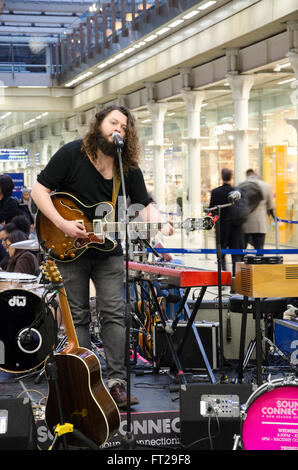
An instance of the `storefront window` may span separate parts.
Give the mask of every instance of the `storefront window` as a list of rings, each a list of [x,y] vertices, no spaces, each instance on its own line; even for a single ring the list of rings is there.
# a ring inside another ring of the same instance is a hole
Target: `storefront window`
[[[296,116],[296,107],[292,100],[294,91],[292,87],[271,88],[267,86],[262,89],[252,89],[249,104],[248,142],[249,148],[249,167],[253,168],[272,187],[277,216],[284,220],[298,220],[297,199],[297,135],[292,123]],[[234,168],[234,106],[232,96],[229,92],[216,99],[208,101],[208,96],[202,107],[200,119],[201,150],[200,154],[201,162],[201,190],[202,206],[208,207],[211,190],[221,184],[220,176],[222,167]],[[187,126],[187,112],[185,106],[182,102],[166,113],[164,124],[164,135],[165,193],[166,204],[172,206],[177,200],[187,202],[188,191]],[[154,192],[154,157],[151,119],[149,113],[138,120],[143,152],[141,165],[144,172],[146,183],[150,191]],[[292,224],[280,223],[279,230],[279,240],[281,244],[296,244],[296,226]],[[273,224],[265,241],[275,243],[275,228]]]

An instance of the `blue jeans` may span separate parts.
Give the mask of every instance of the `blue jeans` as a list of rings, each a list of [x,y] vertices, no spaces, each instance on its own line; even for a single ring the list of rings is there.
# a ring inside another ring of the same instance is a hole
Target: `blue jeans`
[[[125,324],[124,311],[123,288],[124,273],[123,264],[123,256],[107,256],[100,259],[89,257],[83,255],[71,262],[64,263],[58,262],[57,264],[63,279],[74,324],[78,340],[80,346],[91,350],[91,343],[89,326],[90,320],[90,279],[93,281],[96,292],[96,309],[100,314],[102,338],[106,361],[106,369],[109,388],[116,382],[125,382],[126,375],[125,364]]]

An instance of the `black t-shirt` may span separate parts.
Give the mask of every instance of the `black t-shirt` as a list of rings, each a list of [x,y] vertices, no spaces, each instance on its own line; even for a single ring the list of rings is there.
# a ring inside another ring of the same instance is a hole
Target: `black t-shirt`
[[[37,181],[44,186],[53,191],[61,191],[71,193],[85,205],[93,205],[102,202],[112,201],[113,183],[113,179],[105,179],[96,169],[86,154],[81,150],[82,140],[77,140],[66,144],[56,152],[46,166],[37,177]],[[145,207],[153,201],[147,192],[142,171],[138,168],[134,170],[130,170],[125,178],[125,189],[127,197],[129,197],[132,204],[139,204]],[[88,249],[84,255],[91,254],[93,257],[95,253],[101,254],[100,250]],[[116,249],[112,254],[121,254],[122,250]],[[123,194],[121,185],[120,184],[119,197]]]

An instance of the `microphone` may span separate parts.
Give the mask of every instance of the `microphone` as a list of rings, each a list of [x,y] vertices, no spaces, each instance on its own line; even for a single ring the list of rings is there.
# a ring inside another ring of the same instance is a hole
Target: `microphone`
[[[123,147],[124,145],[124,143],[122,138],[119,132],[113,132],[112,137],[114,144],[119,147]]]
[[[241,198],[241,194],[240,191],[236,190],[232,191],[228,194],[228,200],[229,202],[234,203],[234,202],[239,200]]]

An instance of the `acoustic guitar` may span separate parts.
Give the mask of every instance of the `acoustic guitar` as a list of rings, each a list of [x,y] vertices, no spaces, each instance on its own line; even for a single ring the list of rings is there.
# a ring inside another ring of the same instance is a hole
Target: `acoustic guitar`
[[[104,202],[90,206],[86,206],[74,196],[68,193],[58,192],[51,195],[53,205],[62,217],[67,220],[80,222],[84,225],[88,233],[88,238],[72,238],[65,234],[52,223],[42,212],[38,210],[35,225],[37,237],[41,246],[53,260],[67,262],[73,261],[90,248],[95,248],[104,252],[112,252],[118,244],[118,240],[123,240],[125,232],[125,222],[114,222],[114,205],[110,202]],[[158,231],[166,224],[157,222],[144,222],[137,220],[129,222],[129,237],[132,241],[138,238],[148,240]],[[182,228],[187,231],[202,230],[208,230],[212,228],[213,222],[211,217],[207,216],[202,218],[189,218],[182,222],[172,224],[174,228]]]
[[[66,347],[61,351],[53,353],[57,368],[57,381],[64,421],[71,424],[93,442],[99,446],[105,443],[111,436],[117,432],[120,426],[120,416],[118,408],[105,386],[102,380],[101,367],[98,359],[93,352],[85,348],[79,347],[77,338],[66,294],[59,271],[54,261],[50,260],[43,262],[43,271],[48,280],[57,287],[59,300],[68,339]],[[58,424],[65,424],[59,422],[60,420],[55,382],[49,379],[49,393],[46,405],[46,424],[52,432]],[[73,433],[66,433],[67,444],[76,445],[80,444]],[[51,374],[49,369],[51,357],[45,361],[45,370],[47,378],[51,378]]]

